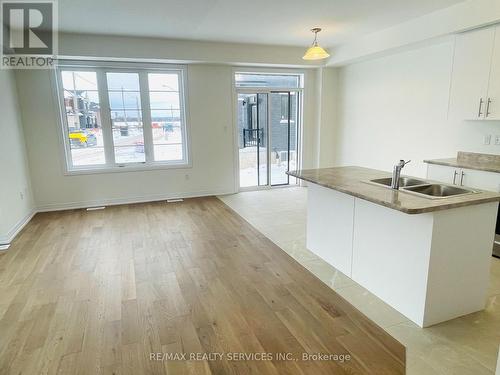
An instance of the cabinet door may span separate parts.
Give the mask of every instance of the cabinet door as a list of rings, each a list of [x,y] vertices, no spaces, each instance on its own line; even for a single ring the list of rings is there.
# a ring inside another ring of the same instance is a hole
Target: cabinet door
[[[446,183],[449,184],[454,184],[452,183],[458,184],[461,170],[458,168],[432,164],[428,164],[427,171],[427,177],[428,179]]]
[[[457,181],[462,181],[463,186],[468,187],[491,191],[498,192],[500,191],[500,173],[489,172],[483,171],[466,169],[462,169],[461,173],[463,173],[463,179],[461,174]]]
[[[451,87],[450,106],[450,110],[449,114],[450,118],[460,120],[466,120],[483,119],[485,114],[492,53],[495,33],[495,28],[490,27],[458,35],[456,40]]]
[[[307,216],[307,248],[346,275],[351,278],[353,229],[355,197],[345,194],[309,182],[308,189]]]
[[[490,100],[487,115],[485,111],[485,115],[488,120],[489,119],[500,120],[500,26],[496,27],[495,41],[490,75],[488,94],[487,100]]]

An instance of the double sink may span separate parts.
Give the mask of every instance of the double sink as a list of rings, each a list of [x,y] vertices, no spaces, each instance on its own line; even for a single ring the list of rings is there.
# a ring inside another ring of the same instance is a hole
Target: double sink
[[[444,184],[430,183],[430,182],[409,177],[400,177],[400,189],[405,192],[412,193],[431,199],[444,198],[475,193],[477,191]],[[382,178],[370,180],[370,183],[391,188],[392,177],[388,177],[386,178]]]

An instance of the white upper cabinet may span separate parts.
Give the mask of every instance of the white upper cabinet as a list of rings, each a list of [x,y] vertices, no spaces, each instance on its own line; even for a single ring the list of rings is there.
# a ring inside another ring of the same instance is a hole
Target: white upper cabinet
[[[490,75],[495,37],[495,28],[491,27],[461,34],[457,36],[453,64],[453,69],[451,86],[450,105],[450,117],[455,119],[468,120],[486,119],[486,108],[488,104],[488,89],[490,81]],[[493,110],[492,103],[490,103],[490,113]],[[491,97],[491,101],[496,100]]]
[[[496,120],[500,120],[500,26],[497,26],[496,29],[495,40],[493,54],[491,68],[489,83],[487,103],[486,102],[487,107],[485,115],[486,119]]]

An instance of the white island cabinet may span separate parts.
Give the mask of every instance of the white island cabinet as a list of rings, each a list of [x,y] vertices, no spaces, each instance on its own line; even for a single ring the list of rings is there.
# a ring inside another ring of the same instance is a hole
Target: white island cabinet
[[[371,178],[388,177],[388,173],[357,167],[341,167],[291,172],[291,174],[308,182],[307,247],[316,254],[393,307],[421,327],[425,327],[484,309],[487,293],[493,236],[498,206],[499,194],[484,192],[456,197],[435,199],[423,198],[410,193],[368,183]]]

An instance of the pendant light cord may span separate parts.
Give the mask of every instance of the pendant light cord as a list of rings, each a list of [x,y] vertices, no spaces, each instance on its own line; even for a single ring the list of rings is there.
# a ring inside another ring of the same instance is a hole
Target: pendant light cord
[[[312,45],[315,46],[317,46],[317,35],[319,31],[320,33],[321,29],[322,28],[314,28],[310,30],[314,33],[315,37],[314,35],[314,40]]]

